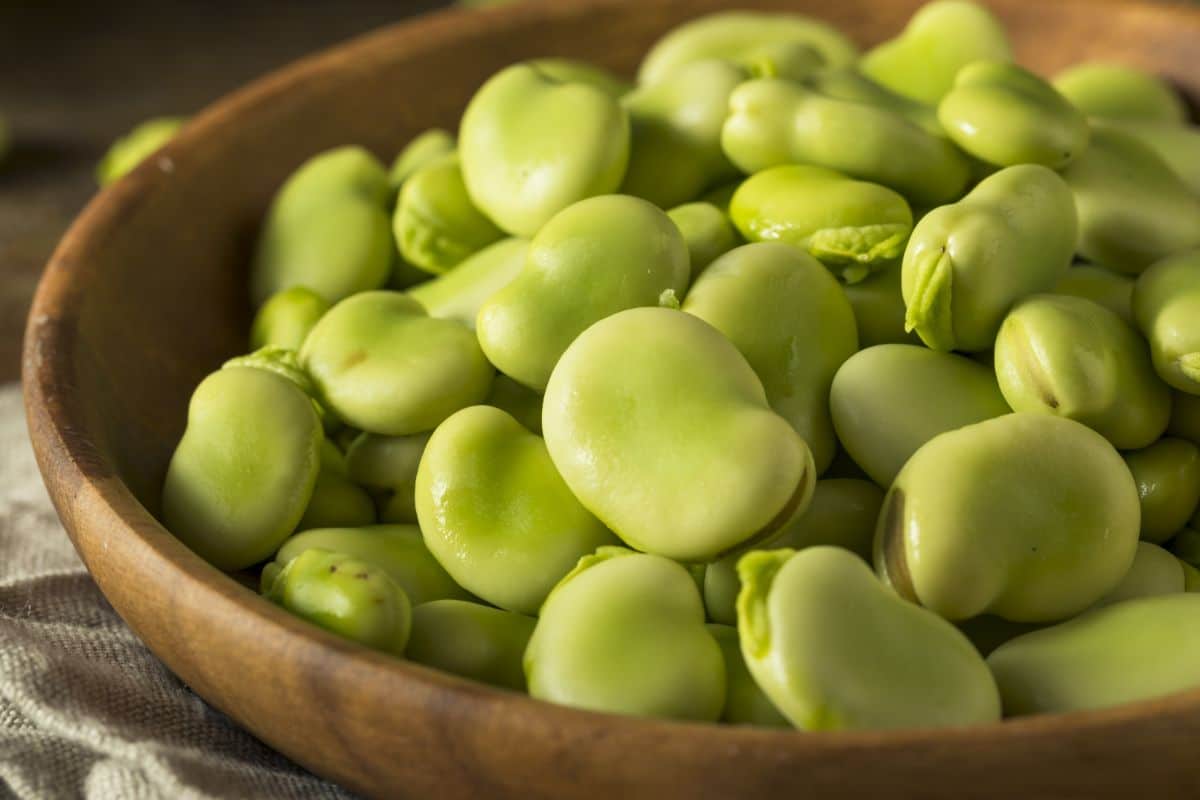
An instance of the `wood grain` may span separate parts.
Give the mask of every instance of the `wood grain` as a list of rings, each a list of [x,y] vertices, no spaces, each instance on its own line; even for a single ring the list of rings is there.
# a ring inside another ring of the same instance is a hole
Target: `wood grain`
[[[242,346],[247,316],[244,264],[255,226],[274,187],[304,157],[337,143],[359,142],[388,157],[410,136],[429,125],[452,125],[471,92],[495,68],[524,57],[571,54],[630,73],[646,46],[674,23],[726,4],[717,0],[584,0],[469,13],[449,11],[371,35],[258,82],[205,112],[158,158],[94,200],[62,241],[40,285],[28,325],[24,365],[28,413],[37,455],[54,501],[79,552],[114,607],[158,655],[196,691],[268,743],[317,772],[370,796],[425,798],[899,797],[1090,798],[1138,792],[1166,798],[1200,795],[1200,691],[1109,711],[1024,719],[964,730],[816,735],[617,717],[551,706],[363,650],[294,619],[195,557],[152,517],[165,463],[182,427],[187,398],[198,379]],[[1123,0],[1039,2],[1029,0],[990,0],[1012,31],[1024,62],[1047,71],[1085,57],[1113,57],[1160,71],[1200,96],[1200,12]],[[900,27],[920,0],[759,0],[745,5],[806,11],[827,18],[868,45]]]

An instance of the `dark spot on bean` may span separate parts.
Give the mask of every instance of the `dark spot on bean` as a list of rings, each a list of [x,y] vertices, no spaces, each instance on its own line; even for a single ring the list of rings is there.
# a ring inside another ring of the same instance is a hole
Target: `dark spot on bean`
[[[368,356],[367,352],[363,349],[358,349],[348,355],[342,364],[342,369],[347,370],[362,363],[367,360]]]

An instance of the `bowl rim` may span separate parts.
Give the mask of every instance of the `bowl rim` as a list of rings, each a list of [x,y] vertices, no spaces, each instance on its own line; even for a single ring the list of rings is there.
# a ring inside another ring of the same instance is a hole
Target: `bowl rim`
[[[205,562],[176,539],[133,497],[84,412],[84,399],[75,392],[74,320],[84,301],[78,276],[91,274],[88,256],[128,216],[167,186],[173,158],[204,148],[213,135],[247,112],[281,100],[295,85],[319,76],[363,69],[363,60],[397,46],[419,49],[435,48],[458,36],[463,26],[485,26],[500,34],[552,16],[584,15],[599,6],[622,6],[622,0],[594,0],[588,3],[521,2],[505,8],[445,9],[388,25],[279,68],[212,103],[193,118],[170,143],[121,180],[97,192],[70,227],[48,261],[30,309],[23,348],[22,381],[30,436],[44,481],[66,529],[90,573],[91,531],[107,531],[114,548],[143,556],[159,582],[183,585],[209,602],[214,624],[269,633],[272,648],[308,664],[328,664],[332,658],[368,680],[392,681],[435,702],[466,701],[468,722],[472,707],[484,704],[517,728],[532,714],[557,728],[638,730],[653,736],[682,737],[696,746],[763,748],[807,754],[931,746],[970,749],[1009,742],[1111,735],[1151,719],[1200,717],[1200,689],[1108,708],[1021,717],[966,727],[800,733],[794,730],[646,718],[569,708],[480,684],[356,645],[294,617]],[[1189,16],[1200,27],[1200,7],[1167,6],[1139,0],[1059,0],[1062,5],[1135,7],[1147,13]],[[270,738],[232,709],[221,708],[264,738]],[[1008,0],[1035,6],[1038,0]]]

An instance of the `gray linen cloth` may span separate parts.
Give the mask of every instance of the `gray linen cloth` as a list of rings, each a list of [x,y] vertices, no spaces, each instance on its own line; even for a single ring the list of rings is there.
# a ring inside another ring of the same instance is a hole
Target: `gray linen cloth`
[[[306,772],[250,736],[184,686],[126,627],[92,582],[63,531],[42,484],[27,437],[19,385],[0,386],[0,798],[115,798],[134,800],[165,798],[347,798],[350,794]]]

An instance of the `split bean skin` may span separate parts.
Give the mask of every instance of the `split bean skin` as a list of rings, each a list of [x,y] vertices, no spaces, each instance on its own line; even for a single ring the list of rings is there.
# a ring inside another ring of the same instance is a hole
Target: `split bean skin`
[[[917,223],[903,258],[902,288],[906,306],[906,330],[916,330],[924,343],[935,350],[990,350],[1001,324],[1013,303],[1029,294],[1050,289],[1070,265],[1075,246],[1077,227],[1075,207],[1069,188],[1057,174],[1044,166],[1028,164],[1005,168],[982,180],[962,201],[933,210]]]
[[[730,214],[740,233],[750,242],[777,241],[797,246],[820,261],[847,283],[853,284],[899,260],[912,229],[912,213],[902,195],[880,185],[849,179],[833,170],[806,165],[785,165],[764,170],[743,182],[731,199]]]

